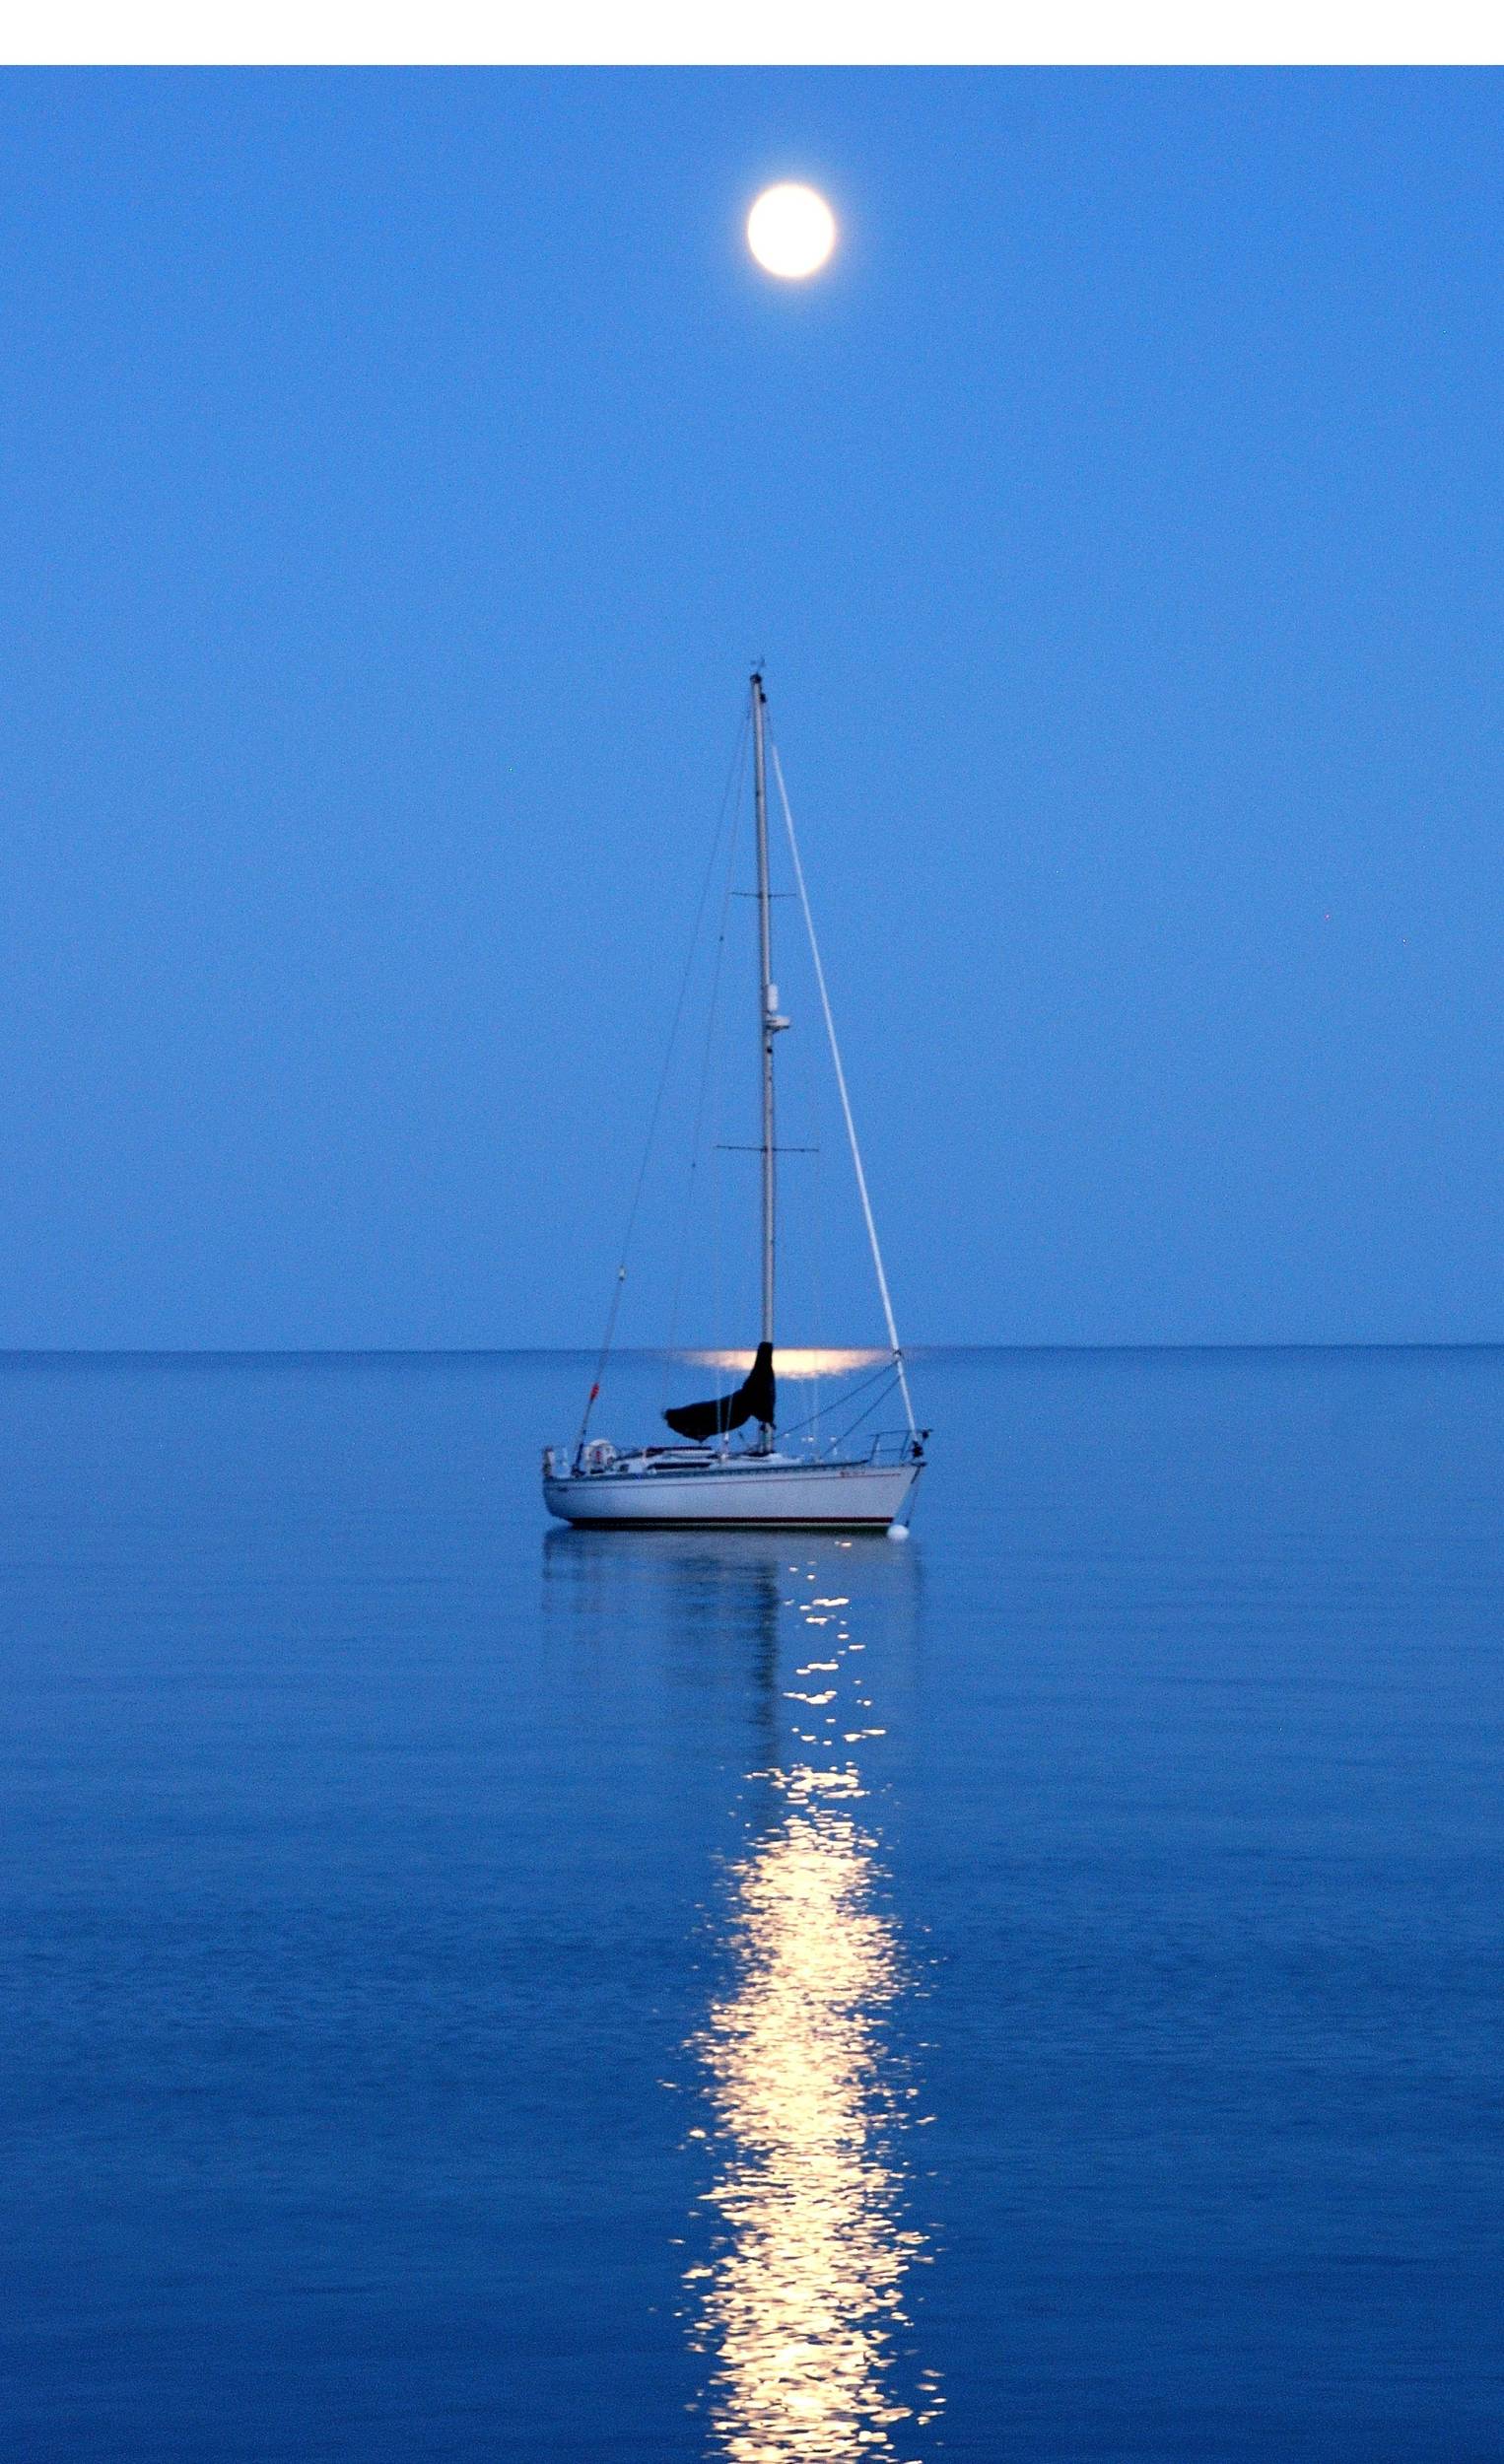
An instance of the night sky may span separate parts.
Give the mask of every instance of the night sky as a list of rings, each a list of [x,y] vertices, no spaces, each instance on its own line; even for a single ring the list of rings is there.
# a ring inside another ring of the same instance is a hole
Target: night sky
[[[753,659],[764,657],[903,1325],[916,1341],[1453,1341],[1504,1339],[1504,737],[1501,733],[1504,83],[1495,73],[841,72],[13,73],[3,78],[0,624],[0,1341],[13,1346],[382,1346],[590,1342],[598,1332]],[[794,289],[756,271],[740,229],[759,186],[785,176],[819,185],[843,228],[827,273]],[[789,1339],[866,1340],[877,1329],[864,1265],[834,1198],[821,1326],[790,1322]],[[680,1237],[684,1194],[669,1108],[670,1186],[644,1200],[645,1298],[627,1339],[664,1339],[652,1266]],[[726,1165],[724,1207],[749,1221],[756,1182]],[[790,978],[791,1047],[818,1027]],[[751,944],[726,959],[749,1019]]]

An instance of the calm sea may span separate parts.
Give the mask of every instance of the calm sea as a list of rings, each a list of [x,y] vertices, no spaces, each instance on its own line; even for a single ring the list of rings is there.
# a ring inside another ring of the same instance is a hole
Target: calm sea
[[[1468,2464],[1504,2455],[1499,2297],[1504,2279],[1504,1352],[1405,1351],[941,1353],[916,1363],[919,1403],[937,1434],[910,1543],[571,1534],[544,1524],[537,1451],[571,1433],[587,1368],[574,1357],[18,1358],[0,1364],[0,1555],[3,1559],[3,2454],[34,2464],[369,2464],[498,2457],[828,2464],[932,2458],[1219,2464]],[[631,1435],[659,1398],[658,1364],[626,1363],[597,1425]]]

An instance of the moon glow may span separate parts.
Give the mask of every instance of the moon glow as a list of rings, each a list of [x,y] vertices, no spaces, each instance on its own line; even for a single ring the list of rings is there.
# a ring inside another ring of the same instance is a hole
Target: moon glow
[[[833,214],[825,199],[804,184],[784,181],[765,190],[753,204],[745,228],[750,252],[765,271],[783,280],[801,280],[818,271],[830,259],[838,232]]]

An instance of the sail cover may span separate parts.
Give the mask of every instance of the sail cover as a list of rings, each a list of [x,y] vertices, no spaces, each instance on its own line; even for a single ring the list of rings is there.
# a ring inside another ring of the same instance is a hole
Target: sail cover
[[[759,1344],[750,1372],[741,1386],[728,1396],[665,1410],[662,1417],[676,1433],[696,1443],[735,1430],[752,1418],[770,1428],[774,1425],[776,1393],[772,1343]]]

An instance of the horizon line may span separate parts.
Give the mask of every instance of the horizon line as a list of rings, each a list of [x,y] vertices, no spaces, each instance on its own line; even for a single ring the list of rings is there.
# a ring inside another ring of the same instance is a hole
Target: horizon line
[[[590,1360],[599,1357],[597,1344],[369,1344],[319,1345],[130,1344],[112,1345],[0,1344],[0,1361],[52,1360],[411,1360],[544,1358]],[[1504,1350],[1504,1336],[1457,1338],[1309,1338],[1116,1340],[1098,1341],[1051,1339],[931,1342],[902,1346],[906,1360],[983,1353],[1150,1353],[1444,1351]],[[705,1346],[623,1345],[613,1354],[617,1359],[703,1361]],[[889,1356],[886,1344],[832,1347],[858,1350],[875,1358]]]

